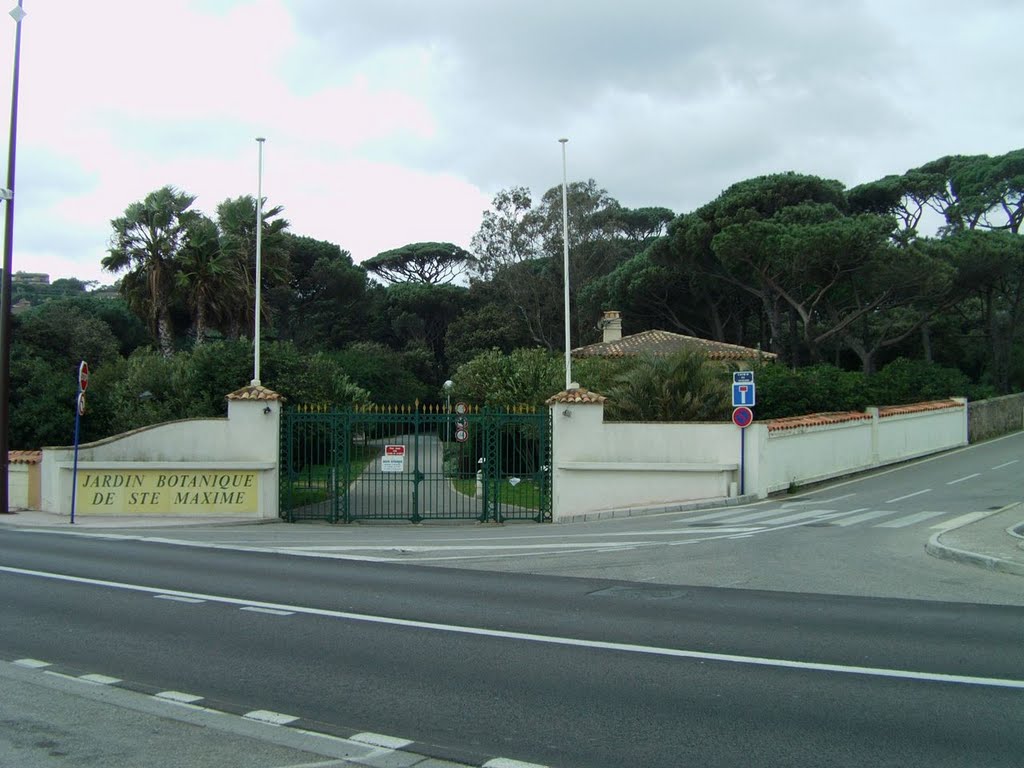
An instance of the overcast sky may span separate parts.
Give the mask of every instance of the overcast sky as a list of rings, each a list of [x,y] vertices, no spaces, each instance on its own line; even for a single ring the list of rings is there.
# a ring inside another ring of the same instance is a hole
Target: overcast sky
[[[594,179],[625,206],[661,205],[682,213],[709,201],[730,184],[760,174],[792,170],[839,179],[849,186],[902,171],[946,154],[999,154],[1024,145],[1024,105],[1019,86],[1019,33],[1024,27],[1024,4],[1018,0],[772,0],[630,0],[520,0],[516,3],[458,0],[25,0],[21,65],[14,269],[112,283],[99,265],[108,245],[111,219],[156,188],[170,183],[197,196],[196,207],[210,214],[224,198],[257,193],[257,136],[266,136],[263,188],[269,205],[283,205],[293,232],[337,243],[359,261],[410,241],[447,240],[467,247],[494,192],[515,185],[529,186],[536,197],[562,180],[559,137],[566,136],[569,180]],[[15,23],[0,17],[0,126],[7,124]]]

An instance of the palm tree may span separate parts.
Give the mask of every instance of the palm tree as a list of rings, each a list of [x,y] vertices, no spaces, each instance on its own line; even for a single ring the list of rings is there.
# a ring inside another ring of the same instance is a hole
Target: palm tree
[[[143,201],[130,204],[122,216],[111,221],[113,232],[109,254],[101,262],[104,269],[115,273],[130,270],[121,284],[122,293],[132,307],[146,307],[146,318],[164,356],[169,358],[173,353],[173,330],[170,313],[170,306],[174,285],[175,260],[183,245],[188,226],[195,214],[188,210],[196,198],[169,185],[147,195]]]
[[[256,202],[253,196],[248,195],[222,201],[217,208],[217,221],[220,232],[220,249],[233,276],[228,279],[231,286],[224,321],[227,334],[234,339],[243,336],[254,327],[256,216]],[[282,234],[289,224],[285,219],[274,219],[284,210],[280,205],[264,210],[261,254],[263,289],[287,283],[288,276],[287,254]],[[266,301],[260,312],[266,314]]]
[[[710,362],[701,352],[680,352],[671,356],[643,356],[616,377],[607,394],[609,400],[608,409],[611,417],[623,421],[708,421],[726,418],[729,412],[729,379],[724,365]]]
[[[225,312],[226,300],[235,290],[230,283],[231,272],[229,264],[220,247],[217,225],[206,216],[200,215],[190,224],[186,241],[179,255],[179,270],[176,274],[176,285],[183,293],[193,314],[196,347],[202,345],[205,340],[208,325],[212,321],[215,326]]]

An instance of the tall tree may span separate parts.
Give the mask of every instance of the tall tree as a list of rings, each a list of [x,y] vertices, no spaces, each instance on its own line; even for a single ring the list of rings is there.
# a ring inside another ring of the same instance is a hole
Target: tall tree
[[[220,234],[220,248],[232,274],[226,278],[232,286],[227,295],[231,303],[226,307],[221,330],[231,338],[249,337],[255,327],[256,241],[256,200],[251,194],[226,200],[217,205],[217,223]],[[263,209],[263,227],[261,245],[261,286],[263,290],[260,312],[265,321],[268,313],[267,291],[288,281],[287,252],[283,236],[289,225],[288,221],[279,217],[283,210],[281,205]]]
[[[469,252],[451,243],[445,242],[418,242],[380,253],[373,257],[362,262],[362,266],[370,272],[392,283],[403,282],[411,282],[432,285],[449,282],[463,270],[472,257]]]
[[[171,356],[174,348],[174,336],[170,313],[170,306],[175,283],[176,259],[182,248],[189,225],[196,215],[189,210],[196,198],[169,185],[148,194],[142,201],[129,205],[122,216],[111,221],[113,232],[109,254],[101,260],[103,268],[115,273],[127,270],[129,279],[122,280],[120,289],[131,307],[145,306],[150,329],[158,341],[163,356]]]
[[[216,224],[206,216],[199,215],[189,224],[188,235],[179,255],[179,270],[176,274],[176,282],[193,314],[193,325],[196,346],[201,345],[205,342],[209,320],[213,320],[214,324],[225,315],[228,299],[235,287],[228,279],[232,274],[231,266],[220,247],[219,234]]]

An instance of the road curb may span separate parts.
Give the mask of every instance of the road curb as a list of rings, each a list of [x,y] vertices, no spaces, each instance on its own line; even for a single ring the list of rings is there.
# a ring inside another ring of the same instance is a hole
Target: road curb
[[[970,564],[994,571],[1024,576],[1024,564],[996,557],[973,552],[950,546],[941,542],[941,537],[951,532],[970,525],[975,524],[980,521],[973,521],[951,529],[933,534],[925,545],[925,549],[928,554],[937,558],[961,563]],[[1019,536],[1017,532],[1024,527],[1024,522],[1006,530],[1010,535]],[[981,519],[983,520],[1005,511],[1014,506],[1021,506],[1017,503],[995,511]]]

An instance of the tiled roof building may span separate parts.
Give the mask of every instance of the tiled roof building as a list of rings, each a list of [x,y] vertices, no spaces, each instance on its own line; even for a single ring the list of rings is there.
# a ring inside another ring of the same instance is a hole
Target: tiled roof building
[[[752,348],[683,335],[661,330],[650,330],[627,336],[621,335],[621,314],[616,311],[606,311],[602,320],[604,341],[572,350],[573,357],[598,357],[617,358],[644,355],[668,356],[687,350],[701,351],[709,360],[728,361],[775,360],[777,355]]]

